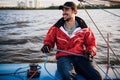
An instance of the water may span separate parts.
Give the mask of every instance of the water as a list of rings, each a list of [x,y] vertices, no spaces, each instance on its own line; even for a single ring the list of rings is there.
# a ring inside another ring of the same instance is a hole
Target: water
[[[43,41],[47,32],[51,25],[52,26],[62,15],[62,11],[58,10],[0,10],[0,63],[27,63],[36,62],[34,63],[43,62],[45,59],[45,54],[42,54],[40,50],[43,44]],[[113,49],[120,59],[120,48],[119,50],[120,44],[120,18],[105,12],[101,10],[95,9],[90,9],[88,11],[95,22],[105,37],[106,38],[107,33],[110,33],[110,43]],[[79,10],[77,16],[78,16],[84,19],[88,26],[90,26],[95,34],[97,41],[98,47],[97,55],[95,58],[96,61],[100,63],[106,63],[107,48],[105,47],[107,46],[103,39],[101,37],[99,33],[87,15],[84,10]],[[53,62],[57,61],[55,59],[54,52],[49,55],[49,62]],[[110,11],[116,14],[120,15],[120,9],[108,9],[108,11]],[[112,52],[109,53],[111,53],[111,57],[110,58],[113,63],[116,62],[117,63],[116,59],[113,56]]]

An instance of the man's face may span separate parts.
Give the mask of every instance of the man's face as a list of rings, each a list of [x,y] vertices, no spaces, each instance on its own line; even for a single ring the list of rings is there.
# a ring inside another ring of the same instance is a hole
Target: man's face
[[[63,13],[64,14],[62,14],[65,21],[70,21],[74,16],[75,18],[75,11],[68,7],[65,7],[62,9]]]

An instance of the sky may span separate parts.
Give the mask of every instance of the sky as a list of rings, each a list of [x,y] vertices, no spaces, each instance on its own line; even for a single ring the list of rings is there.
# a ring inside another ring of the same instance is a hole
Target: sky
[[[76,3],[77,6],[79,3],[79,1],[77,0],[37,0],[40,2],[38,3],[40,7],[47,7],[52,5],[57,6],[62,5],[67,1],[72,1]],[[0,4],[3,5],[14,5],[12,6],[16,5],[15,6],[17,5],[17,1],[20,2],[22,2],[20,1],[24,2],[28,1],[29,4],[29,1],[35,1],[33,0],[0,0]]]
[[[77,0],[38,0],[39,2],[39,7],[47,7],[52,5],[57,6],[62,5],[67,1],[72,1],[76,3],[77,6],[80,2]],[[18,1],[20,2],[21,1],[25,2],[26,1],[30,2],[28,1],[35,1],[33,0],[4,0],[0,0],[0,2],[3,1],[2,2],[6,1],[6,3],[15,4],[17,5],[17,2]],[[92,1],[96,1],[98,2],[96,3],[101,3],[97,1],[101,1],[102,0],[94,0]],[[1,3],[1,4],[5,5],[2,3]],[[13,3],[11,3],[12,1]],[[16,3],[14,3],[15,1]]]
[[[77,0],[39,0],[40,2],[40,6],[43,7],[47,7],[52,5],[53,3],[56,7],[56,5],[62,5],[67,1],[72,1],[76,3],[77,4],[79,4],[79,1]]]

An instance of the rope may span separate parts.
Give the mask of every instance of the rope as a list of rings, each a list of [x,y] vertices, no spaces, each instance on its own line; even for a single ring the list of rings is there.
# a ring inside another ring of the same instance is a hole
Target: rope
[[[89,17],[93,23],[94,25],[97,29],[100,34],[106,43],[107,43],[107,41],[103,35],[100,30],[97,26],[96,24],[88,12],[83,4],[80,2],[80,3]],[[113,50],[111,46],[109,44],[108,47],[112,52],[119,62],[120,62],[119,58],[118,57],[114,51]]]
[[[108,73],[110,68],[110,64],[109,66],[107,65],[106,69],[107,67],[106,72],[107,75]],[[105,79],[107,79],[107,76],[105,76]]]
[[[15,72],[5,73],[0,74],[0,76],[5,76],[14,74],[14,75],[23,73],[27,72],[27,70],[18,72],[19,70],[30,67],[28,66],[26,67],[21,67],[17,69],[16,70]],[[33,74],[33,76],[32,74],[28,80],[31,80],[34,75],[35,75],[38,70],[36,70]],[[37,66],[40,68],[37,69],[41,69],[41,66]],[[23,78],[20,79],[25,80]]]
[[[57,51],[64,52],[68,54],[75,55],[76,57],[76,53],[65,51],[66,50],[54,49],[52,48],[53,51]],[[102,68],[94,61],[97,66],[110,80],[113,80],[109,77],[110,76],[103,71],[105,70],[102,70]],[[83,56],[86,57],[84,55],[80,55],[78,56]]]
[[[5,76],[14,74],[18,74],[28,72],[26,71],[21,71],[16,73],[14,72],[8,73],[4,73],[0,74],[0,76]]]
[[[110,80],[114,80],[112,79],[111,79],[107,73],[95,62],[95,59],[94,62],[101,71],[105,74],[105,78],[109,78]]]
[[[115,68],[114,69],[118,75],[120,75],[119,71]],[[113,68],[113,67],[112,66],[112,68]]]
[[[56,49],[52,48],[52,51],[57,51],[66,53],[71,54],[77,56],[81,56],[85,57],[85,56],[80,54],[76,54],[72,52],[64,51],[65,50]]]
[[[15,70],[17,71],[14,72],[16,75],[18,71],[25,68],[28,68],[29,66],[25,67],[21,67]]]
[[[101,32],[97,26],[94,21],[91,17],[87,10],[86,10],[85,6],[83,6],[81,2],[80,2],[84,9],[85,9],[85,13],[86,12],[93,23],[94,25],[97,29],[102,37],[107,44],[107,40],[106,40]],[[119,58],[118,57],[113,50],[109,44],[108,43],[108,47],[112,52],[119,62],[120,62]],[[106,12],[118,17],[120,17],[119,15],[115,14],[104,9],[101,10],[104,10]],[[105,73],[106,75],[106,77],[110,78],[102,69],[96,64],[99,68],[100,69],[102,70],[101,71]],[[117,76],[114,70],[112,69],[116,77],[117,79]],[[93,5],[85,1],[83,2],[85,2],[93,6]],[[100,5],[99,8],[100,9],[101,9]]]
[[[46,53],[46,59],[44,63],[44,67],[46,71],[51,77],[53,80],[55,79],[56,80],[60,80],[58,79],[51,74],[47,69],[46,66],[48,59],[48,53]]]
[[[106,10],[99,6],[94,5],[89,3],[90,2],[84,1],[86,3],[93,6],[97,7],[97,8],[102,10],[115,16],[120,17],[120,15],[118,15],[109,11]]]
[[[117,79],[118,79],[117,75],[113,67],[111,67],[112,70],[116,78]]]

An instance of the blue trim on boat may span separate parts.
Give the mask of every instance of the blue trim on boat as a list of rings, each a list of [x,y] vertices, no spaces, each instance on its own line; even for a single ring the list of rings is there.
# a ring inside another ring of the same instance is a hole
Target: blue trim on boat
[[[0,76],[0,80],[28,80],[27,75],[27,71],[29,68],[29,64],[0,64]],[[46,71],[44,68],[44,64],[42,63],[37,65],[41,66],[41,70],[40,68],[41,73],[39,78],[35,78],[31,80],[54,80]],[[61,77],[57,70],[56,64],[54,63],[47,63],[47,65],[46,66],[48,71],[55,77],[59,80],[61,79]],[[6,73],[13,73],[17,71],[15,70],[18,70],[19,69],[18,73],[19,72],[26,71],[26,72],[15,74],[8,74]],[[81,76],[80,75],[76,78],[78,78],[78,80],[86,80]],[[1,75],[2,74],[7,74],[7,75]]]

